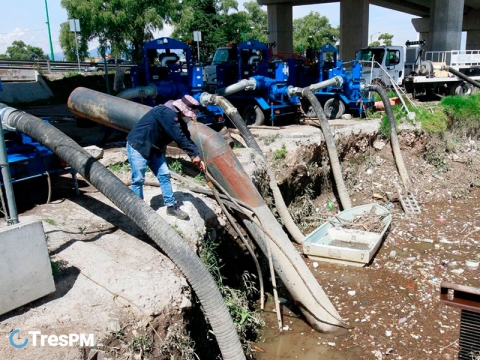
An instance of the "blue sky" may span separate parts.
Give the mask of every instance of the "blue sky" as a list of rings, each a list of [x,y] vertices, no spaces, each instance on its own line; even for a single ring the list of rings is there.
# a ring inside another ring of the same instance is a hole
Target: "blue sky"
[[[29,45],[41,47],[46,54],[50,54],[48,30],[46,22],[46,13],[45,0],[2,0],[1,10],[2,16],[0,22],[0,53],[4,54],[13,41],[21,40]],[[411,22],[412,16],[398,12],[370,5],[369,41],[372,34],[374,39],[381,33],[388,33],[394,35],[393,40],[394,44],[404,44],[408,40],[417,40],[417,35]],[[68,20],[66,10],[61,7],[60,0],[47,0],[48,11],[52,43],[54,53],[60,53],[61,49],[58,40],[61,23]],[[322,16],[326,16],[334,27],[340,24],[339,3],[332,3],[319,5],[297,6],[293,7],[293,18],[303,17],[312,11],[319,12]],[[168,30],[155,35],[157,37],[169,35]],[[89,49],[96,48],[97,43],[90,43]],[[244,2],[240,0],[240,5]]]

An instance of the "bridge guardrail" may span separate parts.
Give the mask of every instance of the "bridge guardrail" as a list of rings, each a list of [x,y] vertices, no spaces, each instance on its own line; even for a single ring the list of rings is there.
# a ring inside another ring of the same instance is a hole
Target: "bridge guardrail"
[[[47,73],[49,74],[59,72],[78,72],[78,62],[68,62],[44,60],[31,61],[11,60],[0,60],[0,76],[3,81],[26,81],[17,75],[22,70],[36,70],[42,73]],[[96,66],[103,70],[105,65],[91,62],[80,62],[80,72],[83,73],[85,68],[91,66]],[[118,67],[125,69],[129,69],[135,64],[119,64]],[[115,70],[117,64],[106,64],[109,71]],[[8,75],[12,73],[12,76]]]

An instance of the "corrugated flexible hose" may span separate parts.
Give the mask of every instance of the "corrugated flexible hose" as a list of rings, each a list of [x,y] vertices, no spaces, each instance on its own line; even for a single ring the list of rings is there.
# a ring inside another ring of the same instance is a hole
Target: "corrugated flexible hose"
[[[144,231],[166,254],[178,267],[187,279],[201,302],[216,338],[222,355],[224,359],[246,359],[231,317],[213,278],[197,256],[173,228],[166,222],[149,206],[137,196],[112,173],[95,159],[72,139],[51,125],[38,118],[17,109],[9,108],[5,104],[0,104],[0,112],[3,123],[24,133],[40,142],[65,161],[110,200]]]

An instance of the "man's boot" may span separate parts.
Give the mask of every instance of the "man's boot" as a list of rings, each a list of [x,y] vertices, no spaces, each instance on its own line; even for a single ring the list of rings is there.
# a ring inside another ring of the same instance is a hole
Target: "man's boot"
[[[185,212],[181,210],[177,204],[172,205],[174,206],[168,206],[166,211],[167,215],[174,216],[179,219],[182,220],[187,220],[189,219],[189,215]]]

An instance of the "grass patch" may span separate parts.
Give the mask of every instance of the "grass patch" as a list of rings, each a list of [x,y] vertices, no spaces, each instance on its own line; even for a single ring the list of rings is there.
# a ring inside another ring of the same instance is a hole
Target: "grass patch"
[[[386,90],[387,94],[387,97],[390,98],[398,97],[397,93],[393,90]],[[378,93],[377,92],[373,92],[374,101],[376,102],[378,101],[382,101],[382,99]]]
[[[194,181],[202,185],[205,185],[206,184],[206,180],[204,175],[200,173],[194,177]]]
[[[135,353],[138,353],[142,355],[151,353],[153,350],[153,341],[150,337],[140,335],[133,338],[132,339],[129,345],[130,349]]]
[[[51,225],[55,225],[56,223],[56,221],[54,219],[48,218],[47,219],[43,219],[43,221]]]
[[[437,108],[428,109],[424,108],[417,108],[412,110],[416,113],[416,120],[421,123],[423,130],[428,133],[435,134],[440,134],[444,133],[447,129],[447,118],[445,114],[441,109]]]
[[[116,173],[114,172],[121,173],[126,172],[130,172],[131,170],[130,163],[129,165],[128,161],[123,161],[125,162],[121,162],[113,164],[108,167],[110,171]]]
[[[286,145],[284,144],[283,143],[281,149],[275,150],[273,153],[273,159],[276,160],[285,159],[287,152]]]
[[[480,132],[480,94],[474,94],[470,96],[452,96],[446,97],[441,100],[440,105],[449,120],[448,125],[447,123],[449,129],[466,133],[466,135],[478,135]]]
[[[251,353],[249,342],[252,338],[256,339],[259,334],[259,330],[264,326],[264,322],[258,312],[251,310],[249,305],[248,294],[254,292],[258,291],[254,286],[250,278],[255,276],[247,273],[242,275],[244,290],[231,288],[223,283],[224,278],[220,271],[222,267],[221,262],[216,252],[218,245],[219,244],[208,238],[203,241],[203,246],[200,252],[200,258],[214,279],[224,299],[230,314],[233,320],[235,327],[246,353]]]
[[[169,166],[170,170],[180,175],[184,174],[183,173],[183,167],[182,163],[178,160],[174,160]]]
[[[66,267],[67,265],[68,264],[64,261],[61,260],[57,261],[51,261],[51,267],[53,276],[57,276],[61,274]]]
[[[382,120],[380,124],[379,132],[379,136],[382,137],[386,138],[390,138],[390,124],[389,119],[386,113],[382,116]],[[392,109],[396,124],[397,126],[399,122],[399,119],[403,117],[407,114],[405,110],[403,109],[401,105],[396,105],[392,107]]]
[[[425,107],[419,107],[409,110],[415,113],[415,120],[421,124],[423,131],[430,134],[442,134],[446,132],[448,127],[448,119],[441,107],[423,108]],[[390,123],[387,114],[385,113],[382,119],[379,130],[379,136],[386,138],[390,138]],[[407,112],[400,103],[392,107],[392,109],[395,119],[396,125],[398,126],[400,119],[407,119]]]

